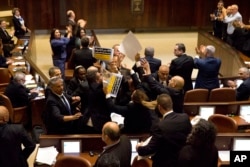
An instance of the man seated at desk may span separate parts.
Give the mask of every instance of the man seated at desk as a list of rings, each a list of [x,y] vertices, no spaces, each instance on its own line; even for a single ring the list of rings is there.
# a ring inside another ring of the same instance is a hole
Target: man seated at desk
[[[120,167],[130,167],[132,147],[130,141],[127,136],[124,135],[120,136],[120,130],[118,124],[117,124],[113,122],[108,122],[104,124],[102,131],[102,140],[105,142],[107,146],[105,146],[103,151],[100,155],[95,164],[94,167],[98,167],[101,162],[99,162],[102,157],[106,154],[112,154],[119,159],[120,163]]]
[[[38,96],[38,91],[35,89],[30,90],[25,87],[24,84],[26,80],[25,79],[25,74],[22,72],[16,72],[14,75],[13,79],[6,88],[5,92],[4,93],[10,100],[14,108],[19,107],[26,106],[28,105],[30,100],[33,99]]]
[[[0,38],[0,68],[8,68],[8,66],[12,63],[14,62],[10,59],[5,58],[4,56],[3,47],[2,41]]]

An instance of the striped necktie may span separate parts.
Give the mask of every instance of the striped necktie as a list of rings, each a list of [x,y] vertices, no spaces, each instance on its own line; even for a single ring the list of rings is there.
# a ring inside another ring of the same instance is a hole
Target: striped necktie
[[[68,111],[70,115],[72,115],[70,106],[67,99],[66,99],[64,95],[62,95],[61,98],[64,104]]]

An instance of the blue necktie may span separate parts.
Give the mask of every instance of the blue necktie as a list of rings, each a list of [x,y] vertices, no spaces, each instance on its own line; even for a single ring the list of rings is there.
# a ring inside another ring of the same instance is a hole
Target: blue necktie
[[[64,95],[62,95],[61,98],[64,104],[68,111],[70,115],[72,115],[70,106]]]

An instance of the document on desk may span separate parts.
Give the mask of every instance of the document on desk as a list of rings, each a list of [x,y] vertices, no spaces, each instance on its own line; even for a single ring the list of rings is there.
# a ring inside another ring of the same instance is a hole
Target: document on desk
[[[248,115],[242,115],[244,116],[239,116],[247,122],[250,123],[250,116]]]
[[[36,158],[36,162],[44,164],[52,165],[55,161],[58,154],[58,152],[54,146],[50,146],[52,147],[46,147],[40,148],[39,146]]]
[[[218,150],[219,157],[222,162],[229,162],[230,160],[230,151],[228,150],[220,150],[219,152]]]

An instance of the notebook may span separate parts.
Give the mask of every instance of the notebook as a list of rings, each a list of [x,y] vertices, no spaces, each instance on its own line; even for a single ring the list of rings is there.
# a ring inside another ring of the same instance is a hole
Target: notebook
[[[202,118],[206,120],[208,120],[209,117],[215,113],[215,106],[200,106],[199,109],[199,114],[201,117]]]
[[[82,152],[81,147],[82,149],[81,144],[82,146],[81,140],[62,140],[61,143],[62,153],[80,153]]]

